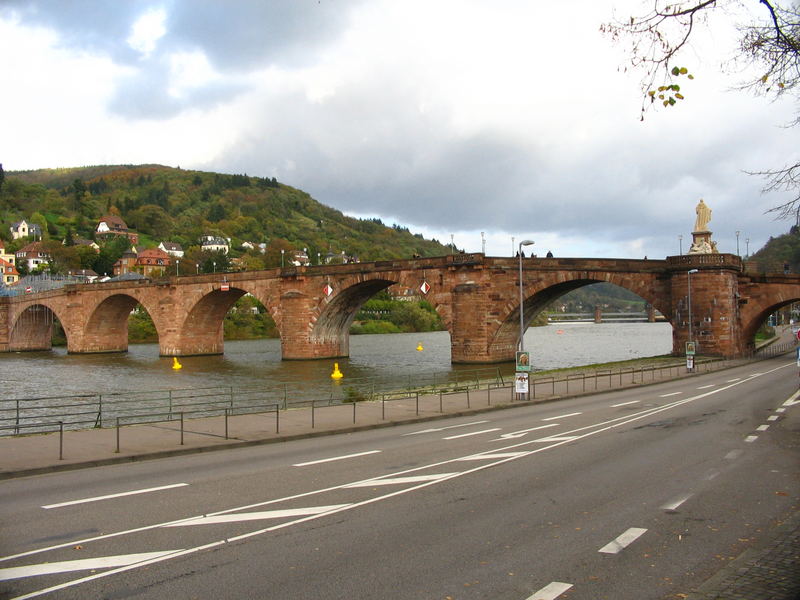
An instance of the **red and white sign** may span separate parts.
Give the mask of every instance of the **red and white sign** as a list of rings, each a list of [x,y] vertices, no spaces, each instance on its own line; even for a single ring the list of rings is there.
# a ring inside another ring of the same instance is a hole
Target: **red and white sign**
[[[229,291],[230,288],[228,283],[227,282],[223,282],[220,287],[220,290],[223,291]]]
[[[425,281],[423,281],[423,282],[420,286],[420,290],[423,294],[427,294],[430,290],[431,288],[429,284]]]
[[[25,288],[25,293],[32,293],[32,287],[29,286]]]
[[[333,292],[333,287],[329,285],[331,284],[326,284],[323,288],[323,292],[326,296],[330,296]]]

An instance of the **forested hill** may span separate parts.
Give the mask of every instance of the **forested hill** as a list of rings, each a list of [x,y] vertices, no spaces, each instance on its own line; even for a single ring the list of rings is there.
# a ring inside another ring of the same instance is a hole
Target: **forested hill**
[[[214,235],[230,238],[234,254],[243,254],[242,242],[267,243],[267,252],[259,257],[253,267],[271,267],[280,264],[280,252],[307,249],[312,262],[316,264],[317,256],[345,254],[366,261],[447,254],[449,248],[435,240],[428,240],[398,225],[386,226],[378,219],[358,219],[345,216],[339,211],[321,204],[304,192],[269,178],[196,171],[153,165],[118,165],[5,172],[0,189],[0,238],[9,240],[9,225],[23,219],[41,225],[45,238],[60,241],[73,236],[92,239],[100,216],[119,215],[130,229],[139,233],[138,249],[157,246],[161,241],[178,242],[186,251],[197,246],[202,235]]]
[[[782,272],[787,262],[791,273],[800,273],[800,228],[796,225],[791,227],[789,233],[775,237],[771,237],[763,247],[746,260],[756,263],[756,270],[760,272]]]

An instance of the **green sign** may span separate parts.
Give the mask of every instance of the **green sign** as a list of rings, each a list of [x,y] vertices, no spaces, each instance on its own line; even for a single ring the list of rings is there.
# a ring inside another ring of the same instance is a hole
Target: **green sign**
[[[696,354],[696,342],[692,341],[687,341],[686,344],[686,350],[685,352],[687,356],[694,355]]]
[[[530,356],[529,352],[525,351],[516,351],[516,371],[521,372],[527,372],[531,371]]]

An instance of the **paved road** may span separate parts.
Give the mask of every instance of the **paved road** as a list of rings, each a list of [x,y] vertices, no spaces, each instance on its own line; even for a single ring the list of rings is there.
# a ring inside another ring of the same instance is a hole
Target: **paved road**
[[[474,416],[286,443],[6,481],[0,490],[0,597],[115,598],[338,598],[647,599],[684,597],[796,510],[799,495],[797,369],[786,357],[670,383]]]

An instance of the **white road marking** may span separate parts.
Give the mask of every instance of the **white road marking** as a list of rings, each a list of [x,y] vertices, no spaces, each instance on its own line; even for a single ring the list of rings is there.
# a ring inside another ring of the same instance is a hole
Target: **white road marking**
[[[674,511],[687,500],[693,495],[690,493],[682,496],[678,497],[667,503],[661,506],[662,510],[670,511]]]
[[[674,392],[661,395],[658,397],[664,398],[679,395],[683,393],[684,392],[677,391],[679,392]]]
[[[727,380],[726,383],[733,383],[741,380],[741,378],[732,378],[734,379]]]
[[[553,436],[551,437],[539,438],[533,441],[537,443],[541,443],[562,442],[571,441],[581,436]]]
[[[635,401],[631,401],[615,404],[609,406],[613,408],[627,405],[634,404],[641,402],[640,400],[633,400]]]
[[[554,600],[559,596],[574,586],[572,584],[557,582],[552,582],[536,592],[525,600]]]
[[[614,540],[600,549],[599,552],[611,554],[617,554],[637,539],[647,531],[647,529],[639,528],[630,528]]]
[[[4,581],[26,577],[84,570],[100,569],[131,565],[144,561],[169,555],[180,550],[165,551],[133,554],[54,562],[0,569],[0,581]]]
[[[441,438],[444,440],[450,440],[482,434],[497,431],[502,428],[493,428],[490,429],[473,432],[462,434],[455,435],[447,437]]]
[[[764,431],[768,430],[770,426],[769,424],[764,424],[757,427],[757,431],[763,432]]]
[[[387,485],[396,485],[410,483],[415,483],[433,481],[457,475],[459,473],[441,473],[437,474],[403,477],[398,477],[383,479],[374,479],[347,484],[340,487],[347,488],[352,488],[367,487]]]
[[[119,493],[70,501],[42,506],[43,509],[50,509],[79,504],[92,502],[115,498],[146,493],[186,486],[188,486],[187,482],[174,484]]]
[[[291,466],[299,467],[313,465],[347,459],[352,458],[378,453],[382,452],[379,450],[372,450],[374,451],[369,451],[334,457],[294,464]]]
[[[710,481],[716,478],[720,473],[720,472],[716,470],[712,470],[703,478],[707,481]]]
[[[758,436],[754,435],[749,435],[751,436],[747,436],[744,441],[748,443],[751,443],[758,439]]]
[[[465,427],[479,424],[483,424],[489,422],[488,420],[484,420],[480,421],[474,422],[449,426],[438,428],[432,428],[413,432],[409,433],[403,434],[403,436],[408,436],[421,434],[438,432],[449,429]]]
[[[322,514],[333,510],[337,510],[349,505],[347,504],[340,504],[336,505],[321,506],[301,508],[245,513],[232,513],[221,515],[205,516],[173,523],[167,525],[167,527],[179,527],[212,524],[249,521],[254,520],[272,519]]]
[[[507,453],[493,453],[479,454],[468,456],[463,457],[456,459],[459,461],[474,461],[492,459],[497,459],[517,457],[527,453],[525,452],[509,452]]]
[[[776,412],[780,413],[784,413],[786,412],[786,408],[781,407],[776,409]]]
[[[768,417],[768,421],[777,421],[779,418],[780,417],[776,415],[772,415]]]
[[[800,404],[800,400],[797,398],[800,397],[800,390],[799,390],[793,394],[790,398],[786,400],[782,405],[786,407],[798,404]]]
[[[696,388],[696,389],[700,390],[715,387],[716,384],[707,384],[709,385],[700,386]]]
[[[507,439],[519,438],[525,435],[530,432],[547,428],[560,426],[556,423],[551,424],[543,425],[531,428],[503,434],[498,438],[491,441],[503,441]]]
[[[743,450],[739,449],[735,449],[726,454],[724,458],[728,460],[734,460],[736,459],[743,454]]]
[[[575,413],[570,413],[562,415],[552,417],[548,418],[543,418],[542,421],[549,421],[561,419],[579,415],[583,414],[580,412],[573,412]]]

